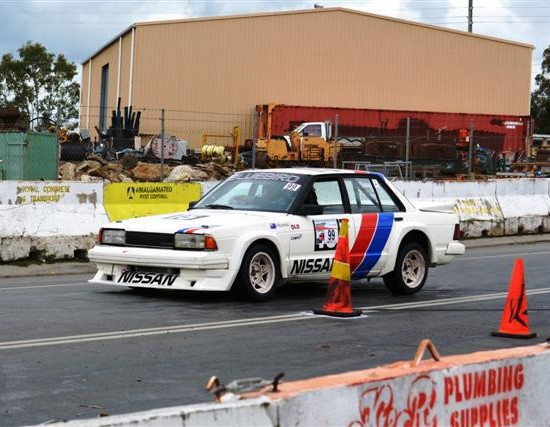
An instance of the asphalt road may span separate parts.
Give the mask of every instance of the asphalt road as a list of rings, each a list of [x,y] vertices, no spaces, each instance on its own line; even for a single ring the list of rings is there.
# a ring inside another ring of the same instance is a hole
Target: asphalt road
[[[442,356],[484,350],[535,344],[550,336],[550,282],[550,242],[537,244],[471,248],[451,265],[433,269],[424,289],[416,295],[404,297],[391,296],[379,281],[356,283],[352,289],[353,306],[365,310],[361,318],[342,319],[311,315],[311,309],[323,306],[326,293],[325,283],[282,288],[274,301],[262,304],[243,303],[225,294],[203,294],[167,291],[139,293],[130,290],[86,284],[90,274],[60,274],[61,266],[47,276],[0,278],[0,426],[33,425],[50,421],[86,418],[214,400],[203,388],[210,376],[217,375],[224,382],[240,378],[258,377],[269,378],[282,371],[287,381],[378,366],[400,360],[411,360],[421,339],[430,337]],[[530,328],[540,335],[536,339],[526,340],[493,337],[489,334],[499,327],[515,258],[524,259]],[[80,270],[90,267],[81,263]]]

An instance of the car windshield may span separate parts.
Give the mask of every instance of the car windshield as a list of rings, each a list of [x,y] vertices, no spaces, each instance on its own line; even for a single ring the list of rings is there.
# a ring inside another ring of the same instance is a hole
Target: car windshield
[[[302,190],[308,178],[307,176],[288,173],[260,172],[241,172],[233,175],[205,195],[193,208],[226,209],[232,209],[258,211],[265,211],[287,213]]]

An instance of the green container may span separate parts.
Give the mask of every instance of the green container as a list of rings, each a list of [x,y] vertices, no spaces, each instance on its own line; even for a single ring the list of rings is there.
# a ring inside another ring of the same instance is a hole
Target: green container
[[[58,180],[58,144],[57,135],[50,133],[33,133],[5,132],[0,134],[0,179],[5,180]]]

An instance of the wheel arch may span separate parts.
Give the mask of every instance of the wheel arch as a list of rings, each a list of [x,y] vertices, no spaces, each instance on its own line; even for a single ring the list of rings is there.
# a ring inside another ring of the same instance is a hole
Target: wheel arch
[[[237,275],[231,286],[231,291],[242,298],[253,301],[260,302],[269,300],[273,295],[276,289],[281,283],[281,279],[280,254],[277,245],[269,239],[265,238],[260,238],[250,241],[247,247],[243,248],[242,259]]]
[[[237,271],[239,269],[242,263],[242,259],[246,253],[253,245],[258,244],[264,244],[273,250],[277,258],[276,262],[279,267],[279,271],[284,279],[287,274],[286,269],[283,265],[281,253],[281,249],[277,243],[271,239],[264,236],[255,239],[251,239],[244,243],[242,252],[239,258],[240,259],[239,264],[237,267]]]
[[[427,259],[429,260],[429,265],[432,266],[432,260],[433,252],[430,240],[428,236],[424,232],[420,230],[411,230],[404,235],[400,243],[398,249],[409,243],[413,242],[418,243],[423,246],[426,252]]]

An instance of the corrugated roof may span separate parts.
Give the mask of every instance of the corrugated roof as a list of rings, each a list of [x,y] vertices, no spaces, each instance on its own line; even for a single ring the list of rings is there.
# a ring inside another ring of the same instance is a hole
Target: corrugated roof
[[[301,10],[247,14],[196,18],[143,22],[138,22],[133,24],[115,37],[81,63],[84,64],[117,41],[121,37],[128,33],[134,28],[142,26],[160,25],[203,22],[210,21],[241,19],[251,19],[259,17],[280,16],[310,13],[326,13],[341,12],[355,14],[398,23],[432,29],[438,31],[442,31],[459,35],[495,41],[518,46],[528,47],[534,49],[532,44],[525,43],[502,39],[484,35],[457,30],[390,17],[356,10],[339,7],[331,8],[317,8]]]

